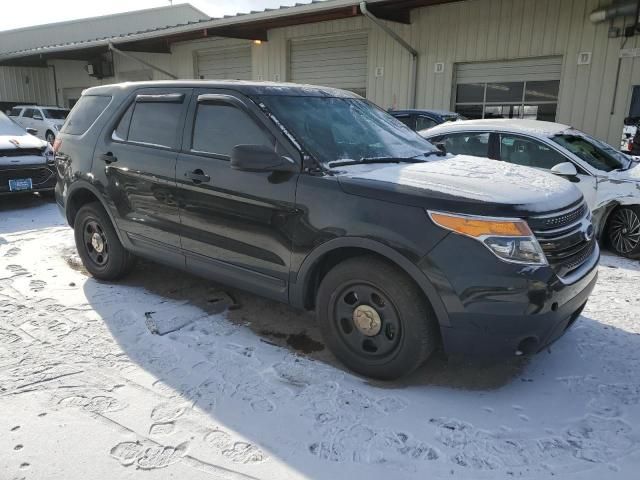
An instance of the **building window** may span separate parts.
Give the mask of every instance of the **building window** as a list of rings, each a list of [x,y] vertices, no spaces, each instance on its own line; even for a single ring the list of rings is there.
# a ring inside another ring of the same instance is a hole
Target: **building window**
[[[551,80],[547,81],[499,82],[457,84],[456,95],[455,111],[470,119],[487,118],[518,118],[551,121],[555,121],[557,108],[559,88],[559,80]]]

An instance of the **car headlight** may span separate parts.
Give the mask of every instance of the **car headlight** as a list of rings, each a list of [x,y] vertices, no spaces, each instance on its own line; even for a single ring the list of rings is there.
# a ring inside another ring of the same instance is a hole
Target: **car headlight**
[[[547,259],[541,247],[525,221],[520,219],[499,218],[465,215],[459,215],[447,213],[428,211],[431,220],[438,226],[473,239],[482,243],[495,255],[500,259],[507,262],[531,265],[547,265]]]

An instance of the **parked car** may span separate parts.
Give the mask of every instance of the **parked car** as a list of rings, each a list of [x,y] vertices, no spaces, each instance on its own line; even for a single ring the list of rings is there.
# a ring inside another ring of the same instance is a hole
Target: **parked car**
[[[485,157],[510,163],[543,169],[565,177],[581,189],[593,213],[597,236],[606,239],[616,254],[632,258],[640,258],[640,169],[636,161],[607,144],[580,131],[563,124],[531,120],[505,119],[490,120],[473,120],[441,125],[420,133],[434,143],[442,144],[447,152]]]
[[[24,105],[18,105],[13,108],[8,115],[25,128],[32,128],[38,131],[37,135],[52,145],[69,112],[69,109],[50,106]]]
[[[57,174],[56,198],[75,235],[78,252],[88,271],[99,280],[117,280],[130,271],[138,255],[305,309],[315,309],[326,344],[350,369],[367,376],[389,379],[410,373],[428,358],[442,339],[447,353],[509,354],[536,352],[557,339],[578,318],[595,284],[599,250],[583,195],[571,182],[532,169],[462,156],[444,159],[441,152],[393,117],[355,94],[329,88],[265,83],[209,81],[168,81],[118,84],[87,89],[67,119],[55,143]]]
[[[413,130],[419,131],[431,128],[439,124],[466,119],[465,117],[455,112],[436,110],[412,109],[407,110],[389,110],[389,113]]]
[[[56,183],[56,174],[53,164],[54,160],[52,148],[45,142],[30,134],[22,127],[0,112],[0,195],[5,194],[23,192],[52,192]]]

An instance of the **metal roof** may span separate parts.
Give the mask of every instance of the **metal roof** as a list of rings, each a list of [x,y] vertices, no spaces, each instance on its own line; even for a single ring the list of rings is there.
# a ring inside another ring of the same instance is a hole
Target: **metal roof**
[[[360,0],[311,0],[306,3],[296,3],[295,5],[225,16],[220,18],[206,18],[133,31],[92,38],[86,38],[40,46],[0,51],[0,63],[18,59],[52,57],[66,52],[103,49],[111,43],[115,45],[150,45],[155,41],[154,47],[149,46],[149,51],[163,51],[168,54],[168,43],[178,41],[211,36],[267,40],[266,33],[268,29],[291,25],[315,22],[360,15],[359,8]],[[409,23],[409,10],[418,7],[453,2],[462,0],[368,0],[367,4],[375,14],[385,19]],[[164,41],[161,46],[157,47],[158,40]],[[0,42],[4,41],[0,31]],[[79,22],[93,21],[86,19]],[[29,27],[34,30],[39,27]],[[159,50],[153,48],[165,48]]]
[[[0,55],[9,55],[19,52],[36,51],[62,45],[75,45],[101,38],[126,36],[134,32],[150,31],[164,28],[168,25],[186,24],[211,19],[206,14],[189,4],[173,5],[94,17],[34,26],[6,31],[0,31]]]

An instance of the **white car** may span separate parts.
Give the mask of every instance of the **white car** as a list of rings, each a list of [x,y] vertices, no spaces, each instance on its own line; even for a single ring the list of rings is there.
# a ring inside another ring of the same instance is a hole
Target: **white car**
[[[69,112],[69,109],[49,106],[21,105],[17,105],[9,112],[9,116],[19,124],[25,128],[29,128],[37,130],[37,137],[45,140],[51,144],[53,144],[57,135],[63,124]]]
[[[533,120],[507,119],[473,120],[445,123],[419,133],[433,143],[451,153],[477,156],[550,171],[566,178],[580,188],[593,213],[593,219],[598,237],[606,240],[616,253],[631,258],[640,258],[640,169],[637,162],[631,157],[618,151],[609,145],[567,125]]]
[[[6,194],[14,194],[23,192],[38,192],[46,194],[53,193],[57,177],[54,162],[53,148],[46,142],[30,134],[22,127],[0,112],[0,197]]]

